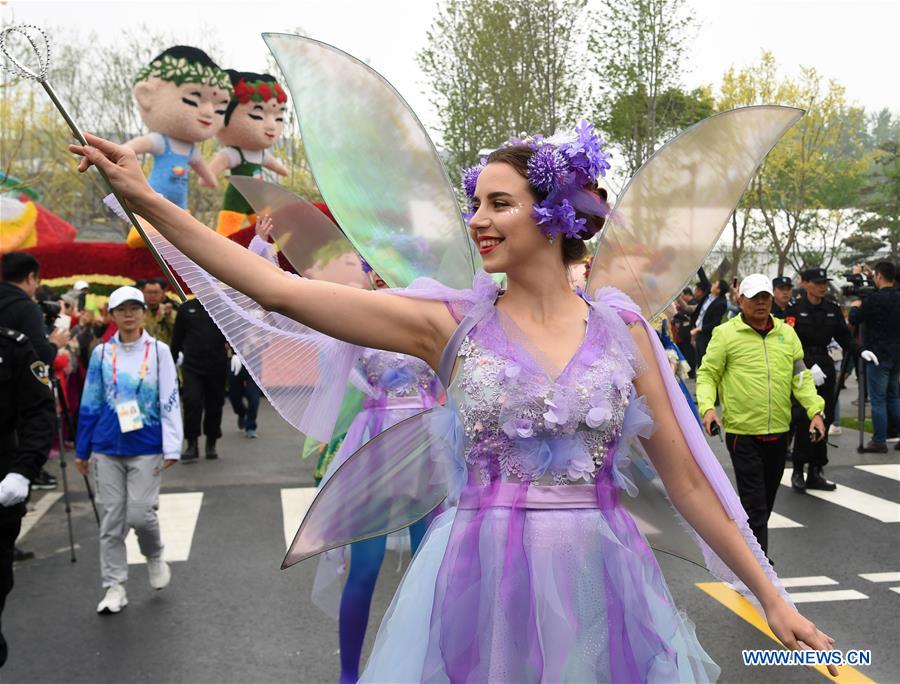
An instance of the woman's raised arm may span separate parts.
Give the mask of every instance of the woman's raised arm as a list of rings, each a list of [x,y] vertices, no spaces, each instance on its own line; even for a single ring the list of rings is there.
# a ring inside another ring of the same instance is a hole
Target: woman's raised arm
[[[283,314],[330,336],[355,344],[413,355],[423,359],[436,369],[444,345],[455,327],[455,322],[442,302],[422,300],[364,290],[325,282],[293,277],[232,241],[212,230],[152,190],[148,185],[132,149],[86,133],[90,147],[71,145],[69,150],[82,157],[78,171],[85,172],[92,163],[104,171],[132,211],[145,219],[178,249],[210,274],[258,302],[263,308]]]
[[[655,429],[651,437],[642,441],[645,449],[659,475],[674,506],[710,547],[756,596],[764,609],[769,626],[784,645],[793,650],[807,649],[826,650],[833,648],[834,640],[825,634],[782,599],[776,588],[763,571],[733,520],[729,516],[706,477],[693,457],[671,405],[647,332],[640,324],[631,326],[632,336],[643,358],[648,361],[649,368],[634,381],[638,394],[645,397],[654,419]],[[836,667],[828,666],[833,676],[838,674]]]

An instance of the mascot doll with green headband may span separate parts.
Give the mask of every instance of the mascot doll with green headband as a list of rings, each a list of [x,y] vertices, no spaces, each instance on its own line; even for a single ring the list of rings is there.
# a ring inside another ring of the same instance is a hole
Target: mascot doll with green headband
[[[276,144],[282,133],[287,97],[272,75],[228,70],[233,93],[224,115],[224,125],[217,135],[217,139],[225,148],[216,155],[210,165],[211,172],[217,176],[230,169],[231,175],[253,176],[260,177],[264,168],[283,176],[288,175],[288,170],[281,161],[267,151]],[[225,193],[223,208],[218,217],[217,232],[228,236],[240,230],[246,220],[250,225],[256,220],[252,207],[230,183]]]
[[[189,167],[195,171],[204,187],[216,188],[216,178],[200,155],[199,143],[214,137],[224,124],[225,113],[231,97],[231,82],[226,72],[215,64],[203,50],[188,46],[175,46],[164,51],[139,72],[135,80],[133,91],[142,119],[150,134],[134,138],[125,144],[139,154],[153,154],[153,167],[148,180],[152,188],[182,208],[187,208]],[[128,237],[129,246],[135,247],[144,245],[140,237],[133,228]]]

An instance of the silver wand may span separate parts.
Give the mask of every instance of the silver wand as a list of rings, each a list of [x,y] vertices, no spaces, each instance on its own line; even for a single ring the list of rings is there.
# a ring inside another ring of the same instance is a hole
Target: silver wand
[[[88,144],[81,131],[59,99],[47,78],[50,60],[50,44],[47,34],[39,27],[32,25],[21,25],[4,28],[0,33],[0,51],[5,59],[0,65],[2,70],[14,76],[36,81],[41,84],[55,106],[63,117],[75,138],[84,146]],[[186,296],[179,284],[172,271],[153,246],[139,222],[100,168],[95,166],[103,180],[117,200],[133,226],[138,232],[174,291],[178,294],[182,302],[186,301]],[[36,58],[38,67],[36,72],[24,66],[11,55],[7,45],[7,38],[14,33],[20,35],[30,44]],[[43,54],[32,32],[39,33],[43,42]]]

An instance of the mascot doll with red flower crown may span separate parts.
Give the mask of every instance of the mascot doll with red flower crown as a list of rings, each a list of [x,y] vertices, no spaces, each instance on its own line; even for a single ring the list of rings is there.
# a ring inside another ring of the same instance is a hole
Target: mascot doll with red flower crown
[[[143,123],[151,132],[147,135],[137,137],[125,143],[138,154],[153,154],[153,166],[148,181],[155,190],[180,207],[187,209],[189,168],[198,174],[202,186],[216,188],[216,177],[201,157],[199,144],[215,136],[224,124],[225,113],[231,98],[231,79],[203,50],[188,46],[175,46],[162,52],[140,71],[135,80],[133,91]],[[133,228],[128,237],[129,246],[136,247],[144,245],[138,234]]]
[[[217,176],[229,169],[231,175],[261,177],[264,168],[283,176],[288,175],[288,170],[281,161],[269,153],[269,149],[276,144],[282,133],[287,97],[272,75],[228,70],[233,92],[224,115],[224,125],[217,135],[217,139],[225,148],[216,155],[210,164],[210,170]],[[217,232],[227,236],[239,231],[245,223],[252,224],[255,220],[253,209],[233,185],[228,185],[217,223]]]

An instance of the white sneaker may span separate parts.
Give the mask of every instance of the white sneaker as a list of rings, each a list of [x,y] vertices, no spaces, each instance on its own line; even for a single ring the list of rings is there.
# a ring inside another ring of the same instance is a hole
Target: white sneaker
[[[170,583],[171,577],[171,572],[168,564],[162,559],[151,559],[147,558],[147,563],[149,578],[149,582],[151,587],[156,590],[160,590],[164,588]]]
[[[96,610],[100,614],[115,614],[120,612],[128,603],[125,587],[121,584],[114,584],[108,588],[104,597],[98,605]]]
[[[842,435],[842,427],[836,424],[832,424],[829,428],[829,435]]]

